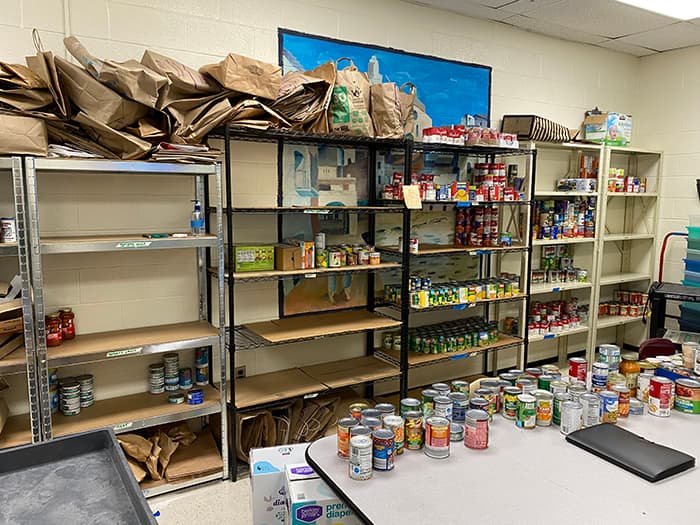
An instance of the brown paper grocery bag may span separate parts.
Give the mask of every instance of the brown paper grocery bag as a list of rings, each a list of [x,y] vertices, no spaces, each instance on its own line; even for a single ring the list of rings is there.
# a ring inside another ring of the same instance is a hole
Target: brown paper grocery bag
[[[224,87],[237,93],[252,95],[272,100],[276,99],[279,91],[281,80],[281,67],[275,65],[232,53],[229,53],[222,61],[215,64],[210,64],[200,67],[199,72],[203,74],[208,74]]]
[[[29,89],[47,89],[48,85],[35,73],[29,68],[20,64],[12,64],[0,61],[0,86],[5,85],[9,87]]]
[[[133,160],[143,158],[152,148],[151,144],[141,139],[130,134],[114,129],[82,112],[80,112],[73,120],[80,124],[90,138],[102,146],[106,148],[123,160]]]
[[[401,106],[399,92],[395,83],[383,83],[372,85],[370,89],[371,93],[371,115],[376,138],[403,138],[404,132],[401,120]]]
[[[99,144],[87,136],[84,130],[74,123],[63,121],[47,121],[46,123],[49,137],[52,143],[65,144],[71,145],[81,150],[101,156],[107,159],[119,159],[119,156],[107,148]]]
[[[341,70],[337,70],[336,80],[330,107],[330,129],[332,133],[338,133],[373,137],[373,128],[370,115],[370,85],[366,74],[359,71],[350,58],[342,58],[336,61],[336,65],[345,60],[349,61],[350,65]]]
[[[118,93],[132,100],[151,108],[155,108],[158,100],[160,90],[170,82],[167,78],[135,60],[129,60],[122,62],[117,62],[109,60],[101,60],[91,55],[88,51],[76,37],[70,36],[63,39],[66,48],[83,66],[87,72],[100,82],[108,86]]]
[[[46,156],[48,149],[48,140],[47,129],[45,121],[41,119],[0,112],[0,154],[22,154]]]
[[[179,99],[219,93],[223,89],[215,81],[193,69],[173,59],[150,50],[146,50],[140,62],[157,73],[169,79],[170,83],[161,89],[156,107],[160,109],[166,108],[173,102]]]
[[[28,68],[46,84],[53,97],[57,107],[57,112],[60,117],[64,118],[68,118],[71,113],[70,103],[67,97],[63,92],[55,63],[55,56],[49,51],[44,51],[43,46],[38,31],[34,28],[32,35],[37,54],[25,58]]]
[[[404,136],[416,139],[414,130],[415,126],[415,110],[414,106],[416,98],[416,86],[408,82],[401,85],[399,89],[399,98],[401,113],[401,120]],[[405,87],[409,89],[408,94],[405,90]]]
[[[7,105],[18,110],[29,111],[44,108],[53,103],[53,97],[47,89],[34,89],[18,88],[16,89],[0,89],[0,103]]]
[[[119,130],[135,122],[149,113],[149,108],[141,104],[125,98],[95,79],[85,70],[59,57],[55,58],[61,84],[72,103],[90,117],[114,129]]]

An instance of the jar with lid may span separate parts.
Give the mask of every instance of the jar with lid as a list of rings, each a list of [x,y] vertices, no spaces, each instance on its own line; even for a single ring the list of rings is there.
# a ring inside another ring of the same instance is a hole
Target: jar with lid
[[[72,311],[72,309],[67,307],[59,309],[59,316],[61,321],[62,339],[66,340],[75,339],[75,320],[74,322],[75,315]]]
[[[46,343],[47,347],[53,347],[61,345],[62,341],[62,332],[61,319],[59,313],[53,313],[45,317],[46,329]]]
[[[626,386],[630,389],[632,397],[636,396],[636,392],[638,379],[641,369],[638,359],[638,354],[632,353],[627,353],[623,355],[619,370],[626,378]]]

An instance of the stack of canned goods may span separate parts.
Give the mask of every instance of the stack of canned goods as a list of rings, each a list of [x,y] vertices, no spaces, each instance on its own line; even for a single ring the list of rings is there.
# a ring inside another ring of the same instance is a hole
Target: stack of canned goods
[[[205,348],[198,348],[195,353],[195,385],[202,386],[208,384],[209,380],[209,365],[208,350]]]
[[[154,364],[149,364],[149,375],[150,393],[156,395],[161,394],[165,392],[165,368],[164,364],[160,363]]]
[[[567,301],[555,301],[547,303],[535,302],[531,304],[530,311],[528,318],[528,332],[530,336],[553,334],[558,334],[580,327],[582,323],[586,322],[588,318],[588,311],[586,306],[579,305],[577,298],[572,298]]]
[[[56,368],[49,368],[47,371],[48,379],[49,394],[51,413],[57,413],[59,409],[58,377]]]
[[[74,378],[71,377],[59,379],[59,400],[61,413],[65,416],[71,416],[78,415],[81,410],[81,388],[79,382]]]
[[[345,244],[334,246],[326,246],[325,232],[316,234],[314,243],[315,247],[315,267],[320,268],[337,267],[361,265],[371,265],[380,264],[381,260],[381,254],[372,246],[356,244],[352,246]]]
[[[588,197],[569,200],[556,199],[534,201],[533,214],[533,238],[540,239],[585,238],[593,238],[595,234],[596,197]]]
[[[487,247],[498,247],[502,245],[502,240],[505,240],[508,246],[512,243],[512,238],[509,234],[499,233],[499,219],[500,211],[498,205],[487,206],[483,206],[463,208],[464,207],[457,208],[456,214],[455,231],[455,246],[462,246]]]
[[[179,388],[182,390],[188,390],[192,388],[193,384],[192,373],[192,369],[188,367],[179,369]]]
[[[601,302],[599,305],[599,316],[614,316],[637,317],[643,315],[646,302],[648,298],[648,293],[637,291],[629,291],[619,290],[615,292],[614,301],[610,302]]]
[[[531,284],[575,282],[586,282],[588,275],[587,270],[574,267],[574,261],[568,246],[564,245],[559,245],[555,246],[543,246],[540,261],[540,268],[531,270]]]
[[[79,384],[80,388],[80,404],[81,408],[86,408],[92,406],[94,403],[94,380],[93,376],[89,374],[84,374],[86,375],[81,375],[76,378]]]
[[[174,392],[179,390],[180,386],[180,380],[179,357],[177,353],[169,353],[164,355],[164,379],[165,391]],[[191,376],[190,378],[190,384],[191,382]]]

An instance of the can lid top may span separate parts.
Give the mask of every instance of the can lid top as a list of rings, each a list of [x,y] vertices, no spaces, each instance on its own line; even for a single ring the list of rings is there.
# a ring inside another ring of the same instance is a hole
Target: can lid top
[[[420,401],[418,399],[412,398],[405,398],[400,400],[401,405],[406,405],[413,406],[420,405]]]
[[[427,419],[426,423],[431,425],[432,426],[447,426],[451,423],[450,422],[447,418],[440,417],[438,416],[434,416]]]
[[[372,439],[367,435],[355,435],[350,438],[350,445],[357,447],[367,447],[372,445]]]
[[[373,437],[381,439],[385,439],[394,438],[394,434],[392,430],[382,428],[376,430],[372,432]]]
[[[694,388],[700,388],[700,381],[695,380],[690,378],[680,378],[676,380],[676,384],[683,386]]]
[[[470,419],[479,420],[487,420],[489,416],[487,412],[483,410],[475,409],[471,409],[466,412],[465,416]]]

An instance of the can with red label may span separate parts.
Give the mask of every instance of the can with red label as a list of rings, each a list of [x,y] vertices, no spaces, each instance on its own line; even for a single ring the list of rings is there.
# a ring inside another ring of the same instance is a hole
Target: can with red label
[[[375,430],[372,434],[373,442],[373,468],[376,470],[390,470],[394,468],[395,450],[395,446],[394,431],[384,428]]]
[[[343,418],[338,421],[337,428],[337,453],[339,457],[346,459],[349,457],[350,428],[357,425],[357,420],[349,417],[347,418]]]
[[[488,448],[488,440],[489,430],[488,415],[485,411],[472,409],[467,411],[465,417],[465,446],[472,449],[484,449]]]
[[[630,409],[630,405],[631,393],[630,389],[625,386],[616,385],[612,387],[613,391],[618,393],[618,417],[625,417],[629,416]]]
[[[403,417],[394,415],[386,415],[383,420],[383,427],[394,432],[395,451],[395,455],[403,454],[404,448],[404,443],[405,423]]]
[[[587,362],[585,358],[577,357],[573,357],[569,359],[569,377],[585,382],[586,380],[587,366]]]
[[[425,444],[424,451],[427,456],[440,459],[447,458],[450,454],[450,422],[447,418],[439,417],[430,417],[425,420]]]
[[[672,406],[673,383],[669,378],[658,376],[653,376],[650,381],[649,392],[649,414],[659,417],[669,417]]]

